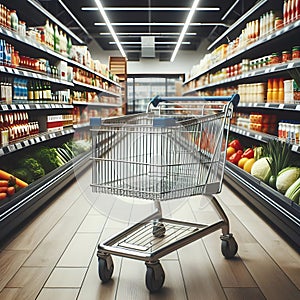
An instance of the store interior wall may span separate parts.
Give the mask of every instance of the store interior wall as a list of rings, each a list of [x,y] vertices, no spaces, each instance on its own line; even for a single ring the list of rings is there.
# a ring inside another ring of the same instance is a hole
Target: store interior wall
[[[198,64],[206,52],[207,45],[202,44],[197,51],[179,51],[174,62],[164,61],[159,61],[159,59],[153,58],[142,58],[138,61],[128,61],[127,66],[127,72],[129,75],[132,74],[186,74],[186,78],[193,65]],[[120,56],[120,51],[106,51],[101,48],[94,40],[88,46],[89,49],[94,59],[97,59],[106,64],[108,64],[108,60],[109,56]]]

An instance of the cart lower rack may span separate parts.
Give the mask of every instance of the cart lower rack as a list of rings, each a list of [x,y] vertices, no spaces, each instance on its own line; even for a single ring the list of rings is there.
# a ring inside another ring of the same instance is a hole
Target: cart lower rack
[[[225,258],[231,258],[236,254],[238,247],[236,242],[229,230],[229,221],[224,211],[214,196],[221,191],[226,157],[226,148],[230,123],[234,107],[238,104],[239,96],[235,94],[230,97],[184,97],[164,98],[156,97],[150,101],[146,113],[103,120],[99,119],[91,119],[92,145],[92,192],[112,194],[120,196],[132,197],[154,201],[155,211],[144,219],[98,245],[98,266],[99,276],[102,282],[108,282],[112,276],[114,267],[112,259],[112,255],[145,261],[147,267],[146,278],[146,285],[150,292],[158,291],[163,285],[165,277],[164,271],[159,260],[163,256],[172,252],[217,230],[222,229],[221,242],[221,251]],[[161,202],[173,199],[182,199],[195,195],[206,195],[220,218],[212,224],[201,224],[164,218],[162,215]]]

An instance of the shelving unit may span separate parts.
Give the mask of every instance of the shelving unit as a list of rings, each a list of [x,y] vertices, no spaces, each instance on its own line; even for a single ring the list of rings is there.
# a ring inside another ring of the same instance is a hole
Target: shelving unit
[[[93,92],[113,101],[100,103],[82,102],[57,102],[12,100],[12,104],[0,103],[0,113],[14,113],[22,111],[26,111],[31,118],[36,118],[37,121],[42,123],[43,130],[38,134],[31,135],[24,138],[15,140],[0,148],[0,158],[2,161],[20,157],[23,151],[28,152],[31,147],[48,146],[56,145],[61,141],[62,143],[71,138],[82,135],[88,138],[90,126],[88,121],[76,124],[59,130],[48,132],[44,128],[46,129],[47,115],[64,114],[72,115],[75,108],[80,108],[91,107],[95,110],[110,109],[118,109],[122,107],[121,96],[121,84],[102,74],[61,54],[56,52],[44,45],[28,37],[21,36],[17,33],[5,28],[0,27],[0,38],[13,45],[24,55],[32,57],[42,57],[54,63],[64,62],[71,67],[75,67],[88,72],[93,76],[99,77],[101,82],[104,82],[106,88],[102,88],[70,79],[66,80],[58,78],[43,72],[38,72],[31,69],[17,68],[6,66],[0,66],[0,74],[12,78],[23,78],[35,81],[36,80],[51,82],[55,87],[55,91],[64,90],[76,90]],[[2,229],[0,233],[0,240],[5,239],[7,235],[11,232],[25,220],[54,196],[58,191],[75,178],[83,170],[90,165],[89,160],[90,152],[80,155],[62,166],[30,184],[27,188],[19,190],[16,194],[11,197],[1,200],[0,211],[0,225]]]
[[[185,91],[184,95],[196,95],[201,92],[208,92],[216,88],[260,81],[267,82],[268,79],[274,77],[293,78],[295,73],[299,74],[300,60],[293,60],[248,71],[236,76],[230,77],[203,85],[199,84],[201,77],[218,71],[241,62],[243,58],[253,59],[279,51],[289,49],[297,42],[300,31],[300,19],[278,30],[276,30],[241,49],[205,69],[201,70],[186,80],[183,84]],[[227,161],[225,171],[225,180],[251,205],[279,230],[294,245],[299,248],[300,244],[300,206],[286,197],[235,165]],[[285,103],[243,103],[243,98],[237,108],[237,112],[249,113],[256,112],[263,114],[275,114],[278,119],[290,119],[299,120],[300,103],[289,104]],[[251,145],[257,145],[266,143],[277,138],[277,136],[243,128],[232,125],[230,131],[232,134]],[[300,145],[292,145],[293,155],[300,158]],[[299,75],[297,79],[299,82]]]

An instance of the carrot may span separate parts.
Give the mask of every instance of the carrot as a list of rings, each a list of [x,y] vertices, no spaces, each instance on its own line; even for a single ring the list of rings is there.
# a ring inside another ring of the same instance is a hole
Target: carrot
[[[22,180],[10,174],[9,173],[2,170],[0,170],[0,179],[8,180],[15,179],[16,181],[16,183],[19,187],[24,188],[28,186],[28,184]]]
[[[9,187],[0,187],[0,193],[6,193],[8,188]]]
[[[9,184],[8,180],[0,180],[0,187],[8,187],[8,182]]]
[[[7,197],[7,193],[2,192],[1,194],[0,192],[0,200],[2,200],[6,198]]]
[[[9,195],[13,195],[15,192],[15,187],[11,186],[12,187],[8,187],[7,190],[7,194]]]

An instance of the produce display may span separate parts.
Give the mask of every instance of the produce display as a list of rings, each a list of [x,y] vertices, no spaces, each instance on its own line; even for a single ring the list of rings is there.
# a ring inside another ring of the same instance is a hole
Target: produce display
[[[7,199],[20,189],[25,187],[57,168],[62,166],[75,157],[80,154],[89,151],[91,147],[90,142],[83,140],[78,140],[74,141],[70,141],[66,142],[59,147],[49,147],[43,146],[25,157],[16,162],[17,167],[12,167],[8,172],[0,169],[0,200]]]
[[[300,164],[299,160],[294,159],[291,149],[291,145],[282,141],[276,140],[269,141],[265,146],[244,147],[238,139],[232,139],[228,144],[226,151],[226,160],[236,165],[256,178],[265,183],[299,205],[300,205]]]

